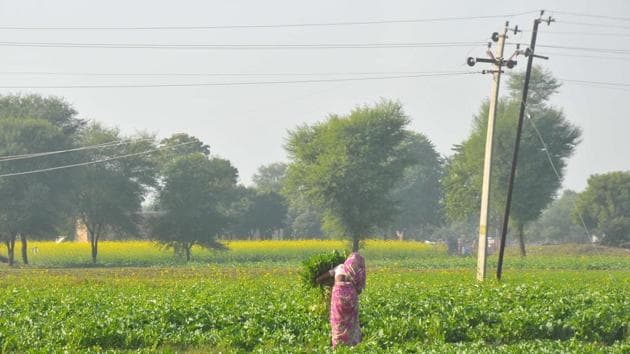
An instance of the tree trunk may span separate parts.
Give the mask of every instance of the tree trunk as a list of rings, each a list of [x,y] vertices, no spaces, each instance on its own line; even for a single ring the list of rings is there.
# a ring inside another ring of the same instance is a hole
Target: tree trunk
[[[9,236],[9,238],[5,243],[7,247],[8,265],[10,266],[14,266],[14,254],[15,242],[16,236],[12,234],[12,235]]]
[[[191,250],[192,244],[187,244],[185,246],[186,256],[186,260],[188,263],[191,259]]]
[[[360,237],[357,236],[353,237],[352,250],[352,252],[358,252],[359,250],[359,238]]]
[[[22,259],[24,264],[26,265],[29,264],[28,259],[28,253],[27,238],[24,234],[20,234],[21,246]]]
[[[518,223],[518,234],[520,253],[521,257],[525,257],[526,255],[525,243],[524,236],[524,226],[522,223]]]
[[[98,250],[98,245],[94,238],[91,241],[91,251],[92,263],[95,264],[96,264],[97,260]]]
[[[97,225],[96,227],[88,227],[88,229],[90,240],[91,248],[92,264],[96,264],[97,260],[98,250],[98,243],[100,235],[101,226]]]

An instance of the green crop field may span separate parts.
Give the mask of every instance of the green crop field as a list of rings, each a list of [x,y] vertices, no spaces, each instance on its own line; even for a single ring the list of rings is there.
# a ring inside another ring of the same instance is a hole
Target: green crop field
[[[32,243],[39,250],[31,257],[32,265],[11,269],[0,265],[0,351],[5,352],[251,352],[329,352],[329,329],[324,304],[318,292],[302,288],[299,277],[300,261],[313,253],[342,248],[345,244],[334,241],[283,241],[235,242],[227,245],[232,249],[224,252],[193,251],[193,262],[187,265],[173,262],[171,253],[157,248],[150,242],[128,242],[103,243],[98,266],[85,268],[90,259],[88,246],[73,244]],[[447,256],[443,247],[409,242],[369,241],[364,252],[368,268],[368,285],[361,297],[361,319],[365,340],[351,351],[365,352],[630,352],[630,255],[624,251],[573,246],[533,248],[525,261],[509,252],[502,284],[490,281],[482,285],[474,280],[474,257]]]

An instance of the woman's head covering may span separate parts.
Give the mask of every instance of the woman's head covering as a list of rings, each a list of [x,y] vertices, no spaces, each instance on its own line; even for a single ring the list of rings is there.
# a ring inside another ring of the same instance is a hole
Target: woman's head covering
[[[363,257],[357,252],[353,252],[349,256],[344,263],[344,268],[346,273],[350,278],[350,280],[353,284],[358,294],[365,288],[366,280],[366,275],[365,262]]]

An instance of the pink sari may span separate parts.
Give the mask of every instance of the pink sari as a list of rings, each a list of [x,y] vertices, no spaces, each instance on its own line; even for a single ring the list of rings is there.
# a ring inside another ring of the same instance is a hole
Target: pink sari
[[[358,296],[365,287],[366,275],[364,258],[356,252],[350,255],[344,263],[344,269],[349,281],[335,283],[332,290],[330,316],[330,320],[332,332],[332,345],[334,349],[339,344],[343,344],[352,346],[358,344],[361,340],[361,334],[358,313],[359,305]]]

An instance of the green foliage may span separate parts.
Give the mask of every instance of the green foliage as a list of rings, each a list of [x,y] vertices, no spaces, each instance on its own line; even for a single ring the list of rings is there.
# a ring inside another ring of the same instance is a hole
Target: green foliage
[[[551,74],[536,68],[530,83],[532,87],[532,99],[528,101],[527,116],[522,132],[517,169],[515,178],[511,214],[511,218],[518,229],[535,220],[553,199],[561,185],[568,159],[573,153],[580,140],[581,131],[564,117],[563,112],[547,104],[551,94],[557,90],[558,84]],[[450,220],[469,220],[478,217],[487,126],[488,102],[483,103],[479,113],[474,119],[471,135],[462,144],[455,147],[455,154],[448,160],[445,177],[443,181],[446,211]],[[507,183],[512,159],[520,102],[520,95],[516,90],[522,77],[518,74],[510,80],[510,97],[499,99],[494,134],[494,150],[492,163],[491,198],[490,204],[491,219],[495,224],[502,216],[506,199]],[[535,124],[547,145],[546,149],[560,175],[560,180],[555,174],[549,163],[547,155],[531,122]]]
[[[193,136],[183,133],[176,133],[167,138],[161,140],[161,145],[169,145],[171,146],[180,145],[173,148],[161,150],[158,156],[158,158],[161,168],[165,168],[170,163],[182,156],[196,153],[200,153],[206,156],[210,156],[210,147],[197,138]]]
[[[342,228],[345,235],[351,236],[356,249],[360,237],[365,237],[378,226],[386,226],[393,216],[395,208],[386,207],[394,204],[391,197],[391,190],[400,179],[405,168],[415,162],[406,138],[409,133],[405,128],[410,120],[403,112],[400,104],[389,101],[384,101],[373,107],[360,107],[355,109],[347,116],[331,115],[327,121],[310,126],[302,126],[291,132],[286,146],[291,162],[288,168],[286,190],[289,195],[304,197],[309,202],[324,210],[324,217],[332,220]]]
[[[302,262],[302,269],[300,273],[300,277],[304,286],[308,288],[318,288],[322,289],[326,286],[330,287],[333,283],[317,283],[316,280],[319,276],[344,262],[348,256],[347,251],[342,251],[334,250],[336,251],[324,253],[315,254]]]
[[[269,192],[269,191],[273,192],[280,193],[283,187],[286,176],[287,165],[285,163],[277,162],[268,165],[264,165],[259,167],[257,172],[252,179],[256,189],[260,191]]]
[[[231,192],[236,186],[237,172],[227,161],[217,158],[209,158],[201,153],[193,153],[178,157],[166,165],[163,172],[163,184],[160,188],[157,205],[159,214],[152,223],[152,235],[163,244],[186,256],[186,260],[190,260],[192,246],[197,245],[213,248],[223,248],[216,241],[217,235],[223,231],[229,224],[228,212]]]
[[[261,192],[257,193],[253,196],[251,205],[248,211],[244,216],[244,222],[248,225],[250,229],[258,229],[262,236],[270,236],[276,230],[282,229],[285,225],[285,221],[288,209],[285,198],[281,195],[273,191]]]
[[[84,120],[77,118],[77,112],[71,105],[61,98],[52,96],[46,97],[35,94],[29,95],[12,95],[0,96],[0,118],[37,119],[42,119],[61,129],[65,135],[71,135],[77,133],[86,123]]]
[[[204,352],[330,352],[330,327],[312,304],[319,302],[319,293],[306,291],[298,285],[300,277],[286,268],[243,268],[231,267],[166,268],[73,270],[54,272],[35,270],[10,271],[0,279],[0,347],[3,352],[71,352],[136,351],[154,352],[172,346]],[[630,347],[628,327],[630,317],[628,271],[585,272],[555,271],[525,271],[505,277],[502,284],[477,284],[472,270],[414,272],[391,269],[373,269],[368,278],[368,285],[360,298],[360,317],[364,340],[351,352],[416,352],[420,350],[443,352],[626,352]]]
[[[527,231],[528,237],[531,240],[556,243],[563,242],[574,242],[581,243],[590,242],[589,234],[587,235],[579,220],[575,220],[572,216],[578,194],[571,190],[565,190],[560,198],[554,200],[548,208],[542,212],[541,217],[530,226]]]
[[[401,180],[393,191],[393,200],[398,201],[398,210],[391,226],[398,231],[402,231],[420,238],[421,234],[428,229],[439,226],[443,222],[442,193],[440,182],[442,175],[442,159],[429,139],[421,133],[411,133],[408,138],[411,151],[416,155],[416,163],[406,168]]]
[[[26,235],[50,236],[69,213],[71,196],[69,192],[73,177],[68,171],[52,171],[54,172],[3,177],[0,182],[0,240],[5,241],[9,251],[9,262],[12,263],[14,258],[13,245],[18,235],[22,235],[23,240]],[[0,118],[0,155],[7,156],[41,152],[68,148],[71,142],[61,129],[42,119],[14,118]],[[48,168],[69,162],[65,156],[45,156],[47,157],[0,161],[0,174],[8,174]],[[23,261],[27,263],[27,256],[23,250]]]
[[[544,69],[539,66],[534,66],[532,69],[528,91],[528,97],[527,102],[528,106],[536,106],[547,103],[554,94],[557,93],[561,85],[549,70]],[[512,100],[520,102],[522,98],[522,94],[525,77],[525,72],[517,72],[509,75],[507,82],[508,92],[509,96]]]
[[[303,207],[290,207],[288,216],[290,224],[291,235],[296,238],[300,237],[303,238],[309,238],[320,237],[323,235],[322,226],[322,214],[315,207],[309,206],[305,206]]]
[[[76,210],[79,218],[86,227],[92,248],[92,260],[96,263],[98,252],[98,242],[107,232],[128,233],[137,234],[141,205],[148,189],[156,184],[157,165],[154,159],[149,155],[139,155],[122,159],[113,160],[106,163],[95,164],[82,167],[75,171],[80,181],[75,189],[78,196],[76,203]],[[99,160],[110,157],[131,154],[155,149],[155,143],[146,136],[142,136],[142,140],[125,138],[121,136],[117,129],[110,129],[94,123],[82,131],[80,137],[81,145],[86,146],[122,140],[126,140],[130,143],[103,149],[96,149],[87,151],[83,154],[85,159],[91,161]]]
[[[55,232],[72,213],[71,199],[74,195],[71,185],[75,176],[69,171],[62,170],[48,173],[9,177],[10,180],[0,182],[0,186],[11,192],[3,196],[4,211],[0,211],[0,230],[0,239],[4,240],[9,250],[18,233],[22,243],[22,261],[28,264],[27,238],[39,238],[52,237]],[[74,147],[76,134],[85,122],[75,117],[77,113],[66,101],[56,97],[44,97],[37,95],[0,95],[0,118],[2,122],[0,142],[0,153],[4,156],[68,149]],[[43,169],[77,162],[76,155],[45,155],[38,158],[3,161],[0,167],[0,174]]]
[[[586,224],[597,232],[603,236],[601,243],[608,245],[620,245],[624,244],[630,247],[630,172],[623,172],[619,171],[598,175],[594,175],[589,178],[587,189],[578,195],[576,210],[574,214],[575,221],[579,218],[578,213],[582,215]]]

